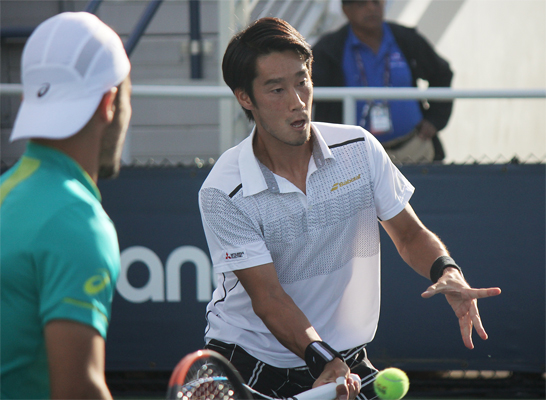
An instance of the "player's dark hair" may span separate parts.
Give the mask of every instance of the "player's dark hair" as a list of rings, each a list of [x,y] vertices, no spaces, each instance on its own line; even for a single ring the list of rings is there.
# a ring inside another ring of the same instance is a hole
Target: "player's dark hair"
[[[310,75],[313,57],[311,48],[300,33],[287,22],[277,18],[263,18],[256,21],[247,28],[234,36],[231,40],[224,54],[222,65],[223,76],[224,80],[234,93],[237,88],[243,90],[249,97],[254,105],[255,99],[253,92],[253,82],[257,74],[256,70],[257,58],[271,53],[292,50],[298,53],[305,62]],[[253,121],[252,112],[243,108],[248,119]]]

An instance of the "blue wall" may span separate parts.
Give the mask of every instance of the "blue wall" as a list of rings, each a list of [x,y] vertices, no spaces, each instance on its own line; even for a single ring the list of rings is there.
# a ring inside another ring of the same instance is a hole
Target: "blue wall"
[[[379,368],[395,365],[408,370],[478,369],[545,372],[545,165],[440,165],[423,167],[403,167],[402,171],[417,189],[411,203],[422,221],[444,241],[474,287],[500,286],[504,292],[498,297],[480,300],[479,309],[490,339],[484,342],[474,334],[475,350],[467,350],[462,343],[457,320],[444,299],[439,296],[425,300],[419,296],[430,283],[403,264],[388,236],[382,232],[382,311],[376,338],[368,347],[369,358]],[[126,270],[123,289],[116,292],[107,344],[107,370],[171,370],[184,355],[202,347],[206,301],[202,301],[211,290],[210,261],[198,211],[197,193],[209,169],[126,167],[117,180],[100,182],[104,206],[116,225]]]

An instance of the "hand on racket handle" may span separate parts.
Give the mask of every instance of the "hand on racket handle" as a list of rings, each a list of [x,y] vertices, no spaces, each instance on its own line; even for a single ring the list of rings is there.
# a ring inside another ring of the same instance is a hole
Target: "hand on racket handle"
[[[240,400],[259,399],[282,400],[274,399],[259,393],[244,384],[239,374],[227,359],[212,350],[201,350],[187,355],[177,364],[171,376],[167,392],[167,400],[179,400],[183,398],[190,398],[194,400]],[[332,382],[301,393],[293,397],[294,400],[333,400],[337,398],[337,386],[345,384],[345,377],[339,377],[336,383]],[[350,385],[356,384],[357,394],[360,389],[360,379],[357,375],[351,374]]]
[[[345,377],[340,377],[334,382],[328,383],[317,387],[301,393],[293,397],[294,400],[334,400],[338,397],[336,389],[338,385],[342,385],[345,384]],[[356,394],[358,395],[361,385],[361,381],[359,376],[355,374],[350,374],[351,378],[356,384],[358,389]]]

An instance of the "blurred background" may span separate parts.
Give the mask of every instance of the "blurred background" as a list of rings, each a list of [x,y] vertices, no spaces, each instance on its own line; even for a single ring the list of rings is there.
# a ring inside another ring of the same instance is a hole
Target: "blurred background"
[[[168,0],[162,1],[106,0],[102,1],[86,0],[2,0],[0,5],[2,34],[1,83],[18,83],[20,56],[26,37],[38,23],[57,12],[91,10],[112,27],[131,47],[133,85],[224,86],[219,65],[230,36],[260,16],[276,16],[287,20],[305,36],[312,46],[323,33],[336,29],[345,22],[339,0]],[[533,89],[546,88],[546,1],[539,0],[388,0],[386,7],[386,18],[418,29],[433,45],[439,54],[450,62],[454,74],[453,89]],[[206,163],[247,136],[249,128],[242,113],[229,95],[221,100],[218,96],[204,98],[199,96],[163,97],[138,96],[138,91],[133,100],[134,113],[124,157],[126,163],[151,161],[191,164],[198,158]],[[546,153],[546,99],[473,99],[457,99],[449,124],[440,134],[446,153],[446,163],[461,163],[470,161],[493,162],[509,160],[515,156],[520,160],[544,160]],[[12,163],[22,152],[23,143],[9,145],[8,139],[19,101],[17,96],[2,96],[1,147],[3,163]]]
[[[429,283],[411,272],[399,258],[391,242],[382,231],[383,299],[381,318],[376,338],[369,346],[370,358],[378,368],[394,366],[407,370],[413,383],[409,397],[492,398],[544,398],[545,392],[546,146],[546,0],[387,0],[386,19],[417,28],[449,62],[454,73],[452,88],[475,92],[497,90],[491,98],[456,98],[450,122],[440,134],[446,153],[445,163],[400,167],[417,189],[411,203],[425,224],[445,241],[473,286],[500,286],[504,292],[497,298],[482,301],[480,310],[491,339],[484,343],[476,339],[476,349],[468,352],[461,343],[457,321],[441,297],[424,301],[419,296]],[[124,167],[118,180],[99,183],[105,208],[117,226],[122,254],[122,271],[114,300],[113,317],[107,340],[107,377],[115,398],[163,397],[169,373],[182,356],[203,346],[205,308],[215,284],[197,205],[197,192],[218,156],[248,135],[251,127],[221,78],[220,63],[230,36],[261,16],[285,18],[314,45],[320,36],[346,23],[339,0],[38,0],[1,0],[0,5],[1,51],[1,171],[12,166],[24,151],[25,142],[8,143],[20,99],[20,59],[25,40],[40,22],[63,11],[92,11],[121,35],[132,61],[133,115],[123,156]],[[505,99],[500,92],[518,89],[524,94]]]

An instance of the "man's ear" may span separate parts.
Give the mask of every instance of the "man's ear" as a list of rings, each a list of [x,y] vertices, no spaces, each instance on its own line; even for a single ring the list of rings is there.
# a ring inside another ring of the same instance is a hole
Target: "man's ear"
[[[115,112],[115,108],[114,101],[117,95],[118,89],[117,87],[113,87],[107,92],[103,96],[99,105],[98,109],[101,119],[108,123],[112,122]]]
[[[251,111],[255,108],[250,97],[244,90],[240,89],[235,89],[234,94],[237,100],[242,107],[247,110]]]

